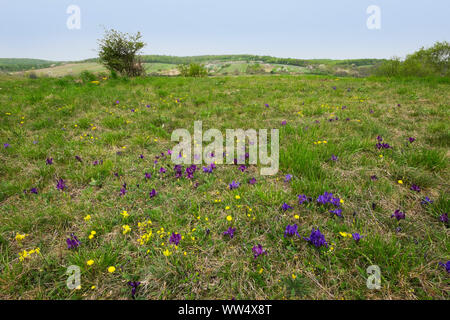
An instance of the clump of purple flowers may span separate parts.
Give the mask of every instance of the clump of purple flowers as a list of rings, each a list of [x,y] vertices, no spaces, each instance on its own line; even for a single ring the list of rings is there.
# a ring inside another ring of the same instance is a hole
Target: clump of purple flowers
[[[171,244],[175,244],[177,246],[181,240],[181,235],[176,233],[172,233],[170,237],[169,242]]]
[[[421,191],[420,187],[414,184],[413,183],[410,189],[413,191],[420,192]]]
[[[285,211],[292,209],[293,208],[286,203],[283,203],[282,206],[282,210]]]
[[[213,173],[213,171],[216,167],[214,163],[210,163],[212,164],[207,165],[209,166],[203,167],[203,172],[208,173]]]
[[[422,205],[428,205],[433,203],[433,202],[427,195],[421,202]]]
[[[312,199],[303,194],[299,195],[298,196],[298,201],[300,205],[304,203],[305,202],[310,202]]]
[[[256,179],[254,177],[250,179],[249,179],[248,183],[251,185],[254,185],[256,183]]]
[[[391,216],[391,218],[396,218],[398,222],[399,221],[402,219],[405,219],[405,213],[400,211],[401,210],[395,210],[395,211]]]
[[[265,254],[263,255],[267,255],[267,251],[263,249],[261,244],[257,244],[259,245],[253,247],[252,250],[252,251],[254,255],[254,259],[255,259],[259,256]]]
[[[298,233],[298,228],[297,224],[293,224],[295,225],[287,225],[284,233],[284,237],[296,235],[299,237],[301,236]]]
[[[328,244],[325,239],[324,235],[320,232],[319,228],[318,227],[316,231],[313,227],[310,235],[307,239],[305,236],[304,240],[308,241],[311,244],[318,248],[322,247],[328,247]]]
[[[180,165],[176,165],[174,166],[175,176],[177,178],[181,178],[182,176],[182,171],[183,167]]]
[[[72,233],[71,234],[69,239],[68,237],[66,241],[68,249],[76,249],[81,243],[76,236]]]
[[[338,159],[338,157],[333,154],[331,157],[332,162],[333,161],[337,161]]]
[[[66,187],[65,181],[62,178],[58,180],[57,183],[56,188],[59,190],[63,191]]]
[[[151,177],[151,173],[145,173],[145,177],[146,179],[150,179]]]
[[[383,139],[381,136],[377,136],[377,139],[378,143],[376,145],[377,149],[388,149],[392,147],[387,143],[382,143]]]
[[[290,174],[286,174],[285,177],[285,182],[290,182],[291,181],[293,176]]]
[[[339,217],[343,217],[342,214],[342,209],[339,208],[334,210],[329,210],[330,213],[334,214]]]
[[[130,281],[127,283],[130,287],[131,285],[131,294],[133,299],[135,299],[135,297],[136,291],[138,287],[141,283],[142,282],[134,281]]]
[[[186,168],[186,176],[188,179],[192,179],[194,174],[197,169],[197,166],[195,165],[191,165],[190,167]]]
[[[360,243],[359,242],[363,236],[362,236],[358,233],[353,233],[352,236],[356,243]]]
[[[234,236],[234,232],[236,231],[236,228],[229,227],[224,233],[223,231],[223,235],[229,235],[229,236],[231,240]]]
[[[229,188],[230,190],[237,189],[239,187],[240,183],[233,180],[231,184],[229,184]]]
[[[244,165],[240,165],[238,169],[242,172],[245,172],[247,169],[248,168]]]
[[[53,158],[47,158],[46,161],[47,166],[48,165],[52,165],[53,163]]]
[[[127,192],[127,185],[125,182],[122,186],[122,188],[120,190],[120,196],[124,196]]]
[[[337,207],[340,207],[341,201],[340,203],[340,198],[335,197],[334,198],[332,193],[324,192],[324,194],[319,196],[317,199],[317,202],[322,205],[331,204]]]
[[[448,221],[448,215],[447,213],[443,213],[439,218],[440,221],[444,223],[448,223],[449,219]]]
[[[152,198],[156,196],[157,195],[157,191],[154,189],[153,188],[149,194],[150,198]]]
[[[319,195],[318,199],[317,197],[317,202],[321,204],[326,204],[330,202],[333,196],[333,194],[332,193],[324,192],[324,194],[323,195]]]

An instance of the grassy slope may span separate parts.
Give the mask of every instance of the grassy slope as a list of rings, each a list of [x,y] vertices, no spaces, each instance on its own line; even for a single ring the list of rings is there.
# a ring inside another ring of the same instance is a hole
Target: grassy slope
[[[177,78],[156,78],[102,81],[100,85],[75,83],[71,79],[0,80],[0,201],[0,298],[130,298],[128,280],[142,281],[136,298],[165,299],[235,298],[239,299],[284,298],[449,299],[448,276],[437,262],[450,260],[449,228],[437,220],[439,215],[449,211],[448,187],[449,107],[449,84],[426,80],[342,79],[311,76],[249,76],[195,79]],[[203,120],[203,128],[280,128],[280,173],[275,177],[261,177],[253,165],[243,174],[234,166],[220,166],[211,176],[197,171],[193,180],[175,179],[170,161],[161,160],[154,166],[154,157],[172,147],[169,136],[174,128],[192,128],[194,120]],[[305,194],[315,198],[326,190],[344,199],[342,219],[332,217],[328,210],[313,204],[297,205],[297,194]],[[300,236],[308,236],[312,227],[319,227],[334,250],[317,250],[302,239],[282,238],[286,225],[298,223]],[[382,276],[382,290],[367,290],[365,269],[372,264],[380,265]],[[82,269],[82,288],[71,292],[66,287],[66,267],[78,264]],[[141,247],[136,239],[143,234],[137,223],[152,220],[153,239]],[[185,237],[169,257],[164,256],[170,232],[179,232]],[[72,231],[81,239],[82,245],[76,250],[68,251],[65,240]],[[20,263],[19,251],[40,247],[42,253]],[[359,244],[339,236],[341,231],[358,232],[364,236]],[[394,147],[380,153],[374,148],[378,134]],[[232,215],[236,234],[231,240],[221,235],[229,227],[226,215]],[[260,242],[269,254],[254,259],[250,248]],[[397,233],[398,223],[389,217],[397,208],[407,213]],[[64,178],[69,189],[63,192],[55,189],[57,178]],[[431,206],[420,206],[420,200],[426,195],[435,201]],[[234,179],[242,183],[239,189],[231,191],[226,187]],[[20,244],[14,239],[16,233],[30,234]],[[126,181],[129,193],[121,197],[118,191]],[[295,209],[283,213],[281,206],[285,201]],[[412,182],[423,188],[420,193],[409,190]],[[259,181],[253,187],[245,182],[252,176]],[[131,233],[122,235],[123,224],[131,226]],[[283,182],[286,173],[294,175],[292,183]],[[154,199],[147,194],[153,187],[159,192]],[[34,186],[40,194],[22,194]],[[45,165],[46,157],[54,158],[54,165]],[[126,209],[130,215],[126,220],[119,214]],[[161,165],[168,169],[166,175],[158,173]],[[113,274],[106,271],[109,265],[118,268]],[[333,153],[339,157],[337,162],[328,161]],[[153,177],[146,182],[144,172],[151,172]],[[97,233],[92,241],[87,238],[93,229]],[[412,145],[406,141],[409,136],[417,139]],[[104,164],[95,166],[91,162],[102,159]],[[96,261],[92,267],[85,264],[90,258]],[[93,217],[88,223],[83,219],[88,213]],[[75,154],[83,158],[83,163],[76,162]],[[379,180],[371,181],[370,176],[376,174]],[[326,144],[313,144],[326,139]]]

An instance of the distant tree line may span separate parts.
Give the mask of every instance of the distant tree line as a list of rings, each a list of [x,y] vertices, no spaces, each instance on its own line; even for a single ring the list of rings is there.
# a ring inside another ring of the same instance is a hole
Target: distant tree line
[[[44,60],[36,59],[9,58],[0,58],[0,71],[6,72],[10,72],[23,71],[35,69],[47,68],[53,65],[60,65],[60,62],[56,62]]]

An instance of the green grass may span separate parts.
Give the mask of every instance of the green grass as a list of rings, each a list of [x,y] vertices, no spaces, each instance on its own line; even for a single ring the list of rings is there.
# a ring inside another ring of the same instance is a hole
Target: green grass
[[[450,260],[449,228],[437,218],[449,210],[448,132],[450,91],[448,82],[434,79],[387,80],[382,78],[357,79],[315,76],[220,76],[203,78],[159,77],[101,80],[100,84],[82,83],[71,77],[30,79],[0,78],[0,299],[130,299],[129,281],[141,281],[136,299],[332,299],[449,299],[448,273],[438,263]],[[280,128],[280,172],[274,176],[260,176],[258,167],[252,166],[243,174],[235,165],[221,165],[210,175],[197,171],[192,179],[175,179],[170,159],[159,158],[155,166],[154,158],[174,146],[169,137],[175,128],[186,128],[192,131],[195,120],[203,120],[203,129],[216,128],[224,132],[228,128]],[[297,194],[305,194],[315,199],[326,190],[343,199],[343,219],[333,216],[324,208],[313,203],[298,205]],[[312,227],[319,227],[330,245],[328,249],[316,249],[301,238],[283,238],[285,226],[298,224],[300,237],[308,237]],[[366,288],[366,268],[375,264],[381,268],[382,287],[379,291]],[[68,290],[66,270],[71,264],[81,267],[81,290]],[[67,250],[66,239],[73,232],[82,242],[78,249]],[[375,147],[378,134],[393,147],[380,152]],[[269,254],[254,259],[251,248],[260,243]],[[40,247],[40,252],[20,262],[18,253]],[[397,208],[406,213],[406,219],[398,223],[389,217]],[[173,231],[184,237],[176,248],[167,243]],[[364,236],[359,243],[341,236],[340,232],[359,233]],[[231,224],[237,229],[233,240],[221,235]],[[138,238],[151,230],[153,235],[148,243],[139,245]],[[68,186],[65,191],[56,190],[56,181],[62,177]],[[150,229],[139,230],[138,222],[153,221]],[[242,183],[236,191],[227,189],[233,179]],[[435,202],[427,207],[419,203],[427,195]],[[421,186],[420,194],[409,189],[412,183]],[[123,183],[128,184],[126,196],[119,195]],[[131,233],[122,234],[122,225],[130,225]],[[22,241],[14,240],[17,233],[29,235]],[[155,198],[148,197],[152,187],[159,192]],[[294,210],[281,211],[284,201]],[[283,181],[286,174],[294,175],[290,183]],[[258,179],[255,185],[246,184],[251,177]],[[36,187],[39,194],[22,193]],[[115,273],[107,273],[108,266],[116,266]],[[168,169],[166,174],[159,174],[160,165]],[[144,179],[144,172],[152,173],[152,179]],[[127,219],[120,214],[124,209],[130,214]],[[46,165],[46,158],[53,158],[53,165]],[[329,161],[333,154],[339,157],[336,162]],[[104,160],[101,165],[93,165],[94,160]],[[229,214],[234,218],[231,223],[225,219]],[[87,266],[86,261],[93,259],[95,264]],[[88,239],[92,230],[96,231],[94,238]],[[162,253],[167,249],[172,253],[169,257]],[[409,137],[417,138],[412,144],[407,141]]]

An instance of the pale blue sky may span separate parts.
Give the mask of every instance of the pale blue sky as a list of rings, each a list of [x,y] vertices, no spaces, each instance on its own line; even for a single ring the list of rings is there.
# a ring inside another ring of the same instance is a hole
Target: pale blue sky
[[[77,60],[96,56],[97,39],[101,37],[103,31],[102,26],[128,32],[141,31],[148,45],[143,53],[150,54],[185,55],[218,54],[253,54],[300,58],[388,58],[394,56],[403,56],[423,46],[430,46],[436,41],[450,41],[450,0],[317,0],[313,1],[289,0],[225,0],[220,1],[212,0],[128,0],[124,1],[102,0],[0,0],[0,57],[19,57],[58,60]],[[381,30],[369,30],[366,26],[367,15],[366,10],[369,5],[378,5],[381,9]],[[65,12],[70,4],[78,5],[81,10],[81,30],[69,30],[65,24],[69,15]]]

